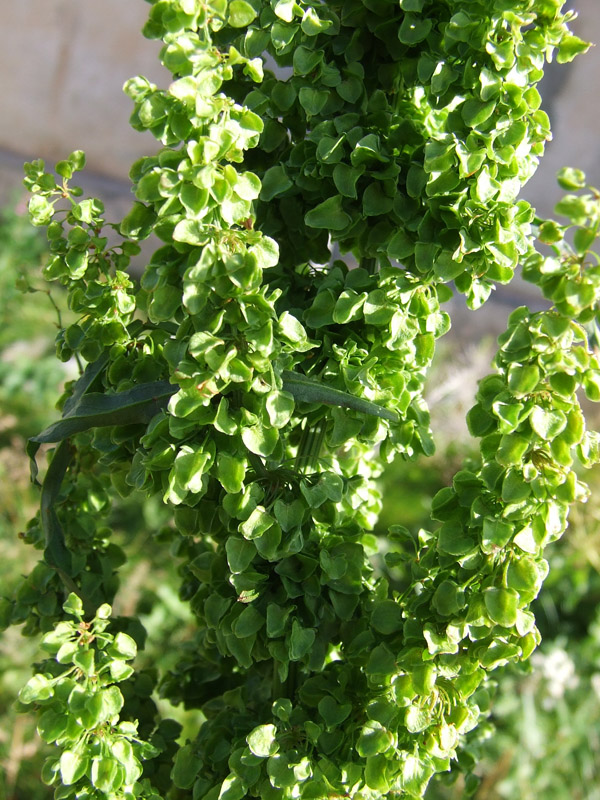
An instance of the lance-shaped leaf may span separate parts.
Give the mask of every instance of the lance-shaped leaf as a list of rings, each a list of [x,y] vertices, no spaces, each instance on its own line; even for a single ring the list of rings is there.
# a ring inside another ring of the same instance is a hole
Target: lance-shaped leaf
[[[47,443],[61,441],[72,435],[93,428],[147,422],[159,411],[166,406],[169,398],[177,388],[164,380],[137,385],[126,391],[113,394],[93,393],[83,395],[79,401],[64,418],[52,424],[41,433],[29,440],[38,443]]]
[[[81,376],[74,385],[72,394],[66,401],[63,408],[63,417],[69,415],[79,403],[84,394],[86,394],[95,380],[103,371],[108,363],[109,357],[108,351],[106,351],[95,361],[88,365]]]
[[[63,417],[70,413],[77,406],[81,399],[105,368],[108,362],[108,352],[105,352],[95,361],[89,364],[83,373],[74,385],[72,394],[65,403],[63,411]],[[30,460],[31,483],[37,483],[38,469],[36,459],[36,455],[41,443],[35,438],[28,440],[26,450]]]
[[[336,389],[303,375],[285,370],[282,374],[283,384],[283,389],[293,395],[296,400],[307,402],[347,408],[394,422],[399,421],[396,413],[372,402],[352,395],[343,391]]]
[[[41,500],[41,522],[45,537],[45,543],[44,558],[47,564],[57,571],[66,587],[78,595],[79,591],[70,574],[72,566],[71,555],[65,544],[64,534],[54,506],[59,495],[63,479],[72,458],[73,452],[68,442],[62,442],[56,450],[49,466],[42,485]]]

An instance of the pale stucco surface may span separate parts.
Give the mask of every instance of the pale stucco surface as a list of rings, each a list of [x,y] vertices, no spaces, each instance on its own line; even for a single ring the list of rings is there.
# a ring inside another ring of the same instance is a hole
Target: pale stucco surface
[[[564,166],[578,167],[586,172],[590,181],[596,186],[600,186],[600,105],[598,101],[600,86],[600,0],[576,0],[569,5],[577,10],[579,16],[571,25],[574,32],[585,40],[597,44],[566,66],[552,64],[547,72],[542,94],[544,106],[551,116],[553,139],[547,146],[546,153],[537,172],[525,189],[524,196],[545,216],[552,214],[553,206],[561,195],[555,177],[558,170]]]
[[[154,81],[164,83],[167,75],[158,62],[159,43],[144,39],[139,32],[146,18],[149,6],[142,0],[103,0],[96,2],[77,0],[0,0],[2,27],[6,34],[0,52],[0,148],[29,157],[40,155],[50,160],[62,158],[74,149],[85,149],[90,170],[125,181],[131,162],[153,144],[153,138],[134,131],[127,125],[133,104],[122,92],[123,83],[134,74],[144,74]]]

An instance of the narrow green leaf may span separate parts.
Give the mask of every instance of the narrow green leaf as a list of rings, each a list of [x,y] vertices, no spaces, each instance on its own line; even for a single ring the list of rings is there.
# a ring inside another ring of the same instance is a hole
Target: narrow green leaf
[[[101,357],[87,366],[83,374],[74,385],[72,395],[65,402],[63,409],[63,416],[69,414],[78,404],[83,396],[93,384],[96,379],[105,369],[109,359],[109,354],[107,350]],[[35,439],[29,439],[27,445],[26,451],[30,459],[31,481],[36,484],[37,481],[38,469],[36,459],[37,452],[41,444]]]
[[[293,395],[296,400],[307,402],[348,408],[394,422],[398,420],[397,413],[371,402],[325,385],[320,382],[300,374],[287,371],[282,372],[284,390]]]
[[[30,440],[37,443],[59,442],[77,433],[97,427],[132,424],[148,422],[156,413],[166,406],[169,398],[176,391],[176,387],[165,381],[158,381],[145,384],[141,384],[123,392],[112,394],[94,393],[84,394],[79,401],[62,420],[56,422]]]
[[[41,518],[42,526],[45,536],[45,545],[44,556],[46,563],[58,572],[66,587],[76,594],[79,594],[79,590],[70,576],[72,568],[71,563],[71,554],[66,548],[63,531],[54,506],[60,492],[64,476],[73,456],[73,451],[67,442],[62,442],[55,451],[51,462],[42,485],[41,502]]]
[[[86,394],[98,376],[103,372],[107,365],[109,360],[109,352],[105,351],[102,356],[95,361],[87,365],[85,370],[73,387],[72,395],[65,401],[63,409],[63,416],[67,416],[77,406],[84,394]]]

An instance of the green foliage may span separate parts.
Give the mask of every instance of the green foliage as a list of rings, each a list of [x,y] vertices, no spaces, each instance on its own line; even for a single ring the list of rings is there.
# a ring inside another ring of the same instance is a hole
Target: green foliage
[[[288,798],[422,796],[432,776],[450,768],[466,735],[485,714],[486,676],[497,667],[529,657],[541,639],[529,607],[548,571],[543,548],[565,532],[569,505],[588,496],[573,467],[598,460],[598,436],[586,429],[577,391],[600,400],[600,367],[584,326],[594,321],[599,290],[586,254],[597,236],[598,194],[566,197],[560,208],[577,228],[572,246],[562,243],[559,225],[539,226],[554,241],[555,256],[545,259],[534,251],[533,210],[516,196],[542,153],[549,126],[535,86],[553,49],[565,61],[587,46],[569,33],[561,2],[474,3],[416,0],[327,3],[160,0],[152,2],[145,35],[162,40],[161,60],[174,78],[166,91],[138,77],[125,84],[135,108],[131,124],[156,136],[163,148],[131,166],[136,202],[120,224],[107,224],[101,202],[84,198],[70,180],[85,162],[79,150],[57,165],[58,181],[39,160],[25,166],[32,222],[47,229],[51,253],[44,276],[65,286],[74,320],[58,332],[57,356],[89,363],[59,401],[63,417],[30,441],[33,458],[41,443],[55,443],[42,483],[40,512],[24,535],[44,556],[5,607],[5,624],[25,622],[25,633],[43,632],[60,666],[37,673],[21,693],[22,702],[38,704],[40,730],[64,749],[43,771],[59,797],[97,797]],[[431,500],[434,531],[391,528],[387,566],[402,566],[403,588],[397,589],[372,565],[378,542],[371,532],[382,504],[376,481],[384,461],[434,453],[423,389],[437,339],[448,330],[449,280],[478,308],[497,282],[508,283],[519,261],[553,305],[543,313],[517,308],[500,340],[494,373],[483,379],[468,421],[480,454]],[[176,752],[170,777],[163,776],[177,733],[153,718],[143,739],[120,713],[135,647],[124,627],[145,639],[135,620],[107,621],[125,556],[106,525],[111,501],[137,491],[165,502],[174,522],[157,544],[180,562],[180,597],[188,602],[196,625],[194,640],[168,674],[154,675],[163,698],[202,712],[206,721]],[[150,233],[163,241],[135,286],[125,269]],[[292,73],[283,80],[263,67],[264,52]],[[331,241],[358,261],[355,269],[330,253]],[[571,170],[561,180],[578,188],[584,178]],[[107,228],[121,238],[109,248]]]
[[[62,607],[68,616],[75,617],[75,621],[63,621],[42,638],[42,647],[54,656],[55,662],[48,662],[28,681],[19,694],[19,702],[24,705],[35,704],[39,710],[38,733],[45,742],[56,744],[62,753],[47,759],[42,770],[42,780],[47,784],[60,786],[60,797],[97,798],[130,795],[152,798],[158,797],[149,787],[140,782],[143,761],[158,754],[155,747],[138,739],[137,724],[118,718],[125,702],[117,684],[132,676],[133,668],[127,663],[136,657],[136,642],[126,633],[111,634],[106,631],[110,623],[111,607],[107,604],[100,606],[91,622],[85,622],[81,598],[71,593]]]
[[[29,436],[50,422],[58,386],[64,378],[64,371],[52,356],[52,329],[66,311],[60,292],[51,293],[39,287],[39,267],[46,255],[46,245],[39,233],[31,228],[26,215],[7,207],[0,214],[0,401],[3,411],[0,436],[0,443],[3,447],[14,435]],[[23,293],[27,293],[27,302],[23,304]]]
[[[578,509],[570,521],[570,535],[550,551],[550,574],[541,597],[533,603],[533,609],[543,635],[543,643],[532,657],[529,670],[522,665],[503,668],[494,683],[488,681],[488,698],[481,698],[490,717],[467,736],[459,761],[474,763],[482,784],[475,797],[505,798],[517,796],[529,799],[551,797],[570,798],[576,795],[591,800],[597,793],[600,744],[595,732],[600,711],[597,668],[599,647],[597,604],[600,588],[598,568],[596,561],[597,526],[593,521],[598,500],[592,497],[587,508]],[[458,771],[454,770],[440,782],[431,785],[426,797],[437,800],[463,797],[467,785]]]

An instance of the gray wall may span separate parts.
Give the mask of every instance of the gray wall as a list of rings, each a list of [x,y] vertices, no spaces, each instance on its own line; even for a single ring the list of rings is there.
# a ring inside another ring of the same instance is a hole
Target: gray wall
[[[78,0],[0,0],[5,35],[0,54],[0,80],[3,88],[0,98],[0,149],[26,156],[42,155],[50,160],[62,158],[74,149],[85,149],[91,170],[116,179],[126,180],[129,164],[154,141],[134,131],[127,125],[133,104],[120,90],[126,79],[141,72],[156,82],[164,82],[167,74],[157,61],[159,43],[145,40],[139,32],[146,18],[149,6],[141,0],[103,0],[97,3]]]
[[[579,16],[571,25],[574,32],[585,40],[599,44],[567,65],[550,64],[541,87],[543,106],[550,115],[554,139],[547,146],[546,153],[537,172],[525,188],[524,195],[538,210],[542,216],[552,215],[553,207],[560,195],[555,179],[556,173],[563,166],[577,167],[585,171],[593,185],[600,186],[600,104],[597,99],[600,88],[600,3],[596,0],[576,0],[569,5],[577,10]]]

